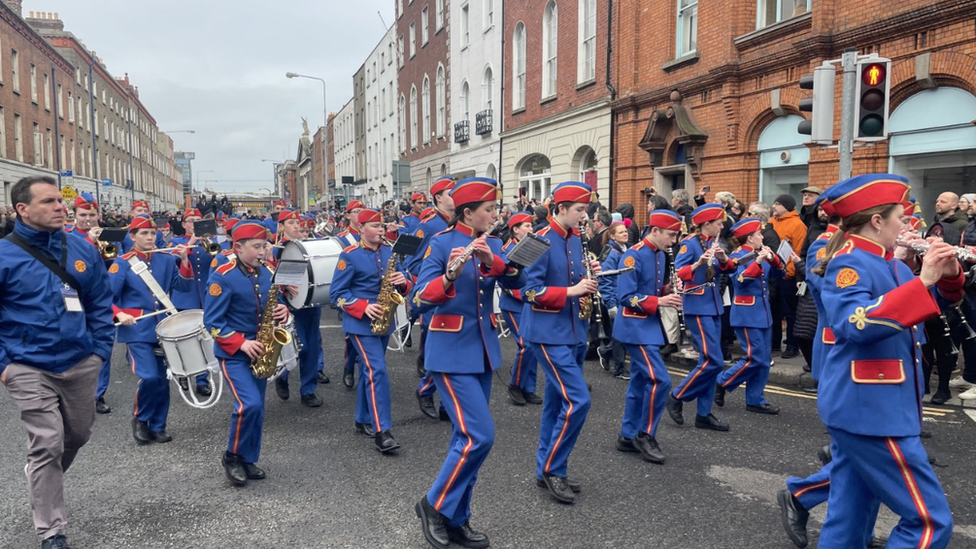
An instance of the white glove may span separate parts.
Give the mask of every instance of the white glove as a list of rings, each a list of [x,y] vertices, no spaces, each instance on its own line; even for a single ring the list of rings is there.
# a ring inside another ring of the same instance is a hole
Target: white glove
[[[614,320],[617,314],[618,308],[615,306],[608,309],[608,313],[610,320]]]

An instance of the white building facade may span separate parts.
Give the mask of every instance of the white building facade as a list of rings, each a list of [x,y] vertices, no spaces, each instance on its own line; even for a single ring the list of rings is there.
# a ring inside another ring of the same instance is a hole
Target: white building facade
[[[354,196],[352,183],[355,179],[356,170],[355,141],[355,110],[354,101],[351,97],[337,114],[333,122],[333,136],[332,143],[334,159],[334,167],[336,183],[336,194],[350,199]]]
[[[378,207],[387,199],[392,198],[393,190],[393,161],[398,159],[397,73],[396,54],[394,47],[397,26],[393,26],[385,34],[365,61],[366,130],[366,172],[365,195],[368,206]]]

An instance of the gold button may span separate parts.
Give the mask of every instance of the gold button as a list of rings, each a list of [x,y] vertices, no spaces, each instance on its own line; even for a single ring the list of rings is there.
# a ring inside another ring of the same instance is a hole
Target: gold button
[[[444,327],[445,325],[444,321],[443,323],[442,321],[440,324],[440,327]]]
[[[884,378],[884,374],[880,373],[878,375],[878,379],[881,380],[885,379]]]

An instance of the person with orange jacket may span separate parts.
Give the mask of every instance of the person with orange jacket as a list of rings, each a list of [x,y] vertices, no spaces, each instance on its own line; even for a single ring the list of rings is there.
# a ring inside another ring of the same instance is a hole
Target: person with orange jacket
[[[782,322],[785,318],[787,323],[786,348],[782,355],[785,360],[796,356],[800,353],[794,336],[794,328],[798,298],[797,297],[796,268],[791,260],[786,265],[784,276],[775,280],[776,295],[771,303],[772,307],[773,321],[771,342],[773,351],[778,351],[783,341]],[[770,223],[782,242],[788,242],[794,251],[801,250],[806,237],[807,228],[796,210],[796,200],[792,195],[785,194],[777,197],[772,204],[772,216]]]

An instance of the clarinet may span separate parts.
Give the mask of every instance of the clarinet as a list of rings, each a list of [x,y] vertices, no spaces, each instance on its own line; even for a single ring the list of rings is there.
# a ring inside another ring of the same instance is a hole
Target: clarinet
[[[601,307],[599,291],[591,295],[581,296],[579,299],[579,318],[583,320],[588,320],[593,310],[598,312],[596,320],[602,329],[602,324],[599,313]],[[585,278],[592,280],[596,278],[590,263],[590,255],[588,249],[589,239],[586,235],[586,226],[585,222],[579,222],[579,229],[583,261],[585,269]]]
[[[672,292],[677,293],[678,283],[679,282],[676,273],[675,262],[676,256],[673,245],[668,250],[669,261],[669,267],[670,283],[672,290]],[[680,347],[683,341],[685,331],[686,333],[687,328],[684,315],[682,308],[678,308],[677,311],[679,326],[679,339],[677,343]]]

